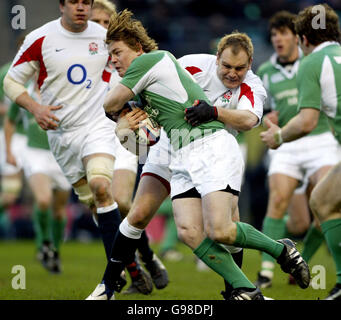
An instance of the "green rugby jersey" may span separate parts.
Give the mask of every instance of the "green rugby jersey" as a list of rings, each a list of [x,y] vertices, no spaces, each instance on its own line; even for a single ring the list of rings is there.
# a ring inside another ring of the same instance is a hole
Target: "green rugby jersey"
[[[261,65],[258,70],[257,73],[262,80],[271,100],[270,103],[271,109],[279,112],[278,117],[278,125],[282,127],[294,117],[298,112],[298,99],[299,91],[297,85],[297,74],[301,60],[297,60],[294,64],[287,68],[277,62],[277,56],[275,53],[269,60]],[[319,119],[318,124],[314,130],[308,135],[317,135],[331,130],[328,122],[328,119],[325,114],[321,113]]]
[[[299,70],[297,78],[299,93],[299,98],[298,105],[299,109],[306,108],[315,108],[324,111],[320,114],[325,114],[331,119],[331,123],[337,140],[341,143],[341,46],[336,42],[330,42],[328,41],[321,44],[314,49],[312,53],[305,57],[302,61]]]
[[[31,147],[49,150],[50,149],[46,132],[38,125],[33,115],[25,110],[21,108],[16,104],[12,104],[8,112],[8,116],[10,120],[16,122],[15,119],[21,116],[23,117],[24,129],[22,133],[27,135],[27,145]]]
[[[174,149],[177,150],[195,140],[218,130],[224,129],[224,123],[217,121],[212,121],[193,128],[184,118],[186,108],[191,107],[196,99],[200,99],[209,102],[201,87],[195,82],[191,75],[180,66],[174,56],[166,51],[157,50],[142,55],[136,58],[129,67],[121,83],[132,90],[134,94],[138,94],[145,106],[144,110],[148,113],[148,115],[163,127]]]

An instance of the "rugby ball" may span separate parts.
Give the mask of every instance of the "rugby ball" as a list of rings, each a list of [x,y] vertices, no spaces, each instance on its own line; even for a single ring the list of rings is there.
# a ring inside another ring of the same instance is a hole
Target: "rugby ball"
[[[160,137],[160,128],[151,118],[147,118],[142,121],[141,120],[141,125],[135,132],[137,142],[140,144],[149,146],[149,147],[154,145],[159,141]]]
[[[134,154],[139,155],[144,155],[148,152],[148,148],[154,145],[159,141],[161,132],[160,127],[154,120],[149,117],[141,121],[139,128],[134,131],[130,130],[125,122],[126,120],[122,117],[119,118],[116,129],[116,133],[123,147]]]

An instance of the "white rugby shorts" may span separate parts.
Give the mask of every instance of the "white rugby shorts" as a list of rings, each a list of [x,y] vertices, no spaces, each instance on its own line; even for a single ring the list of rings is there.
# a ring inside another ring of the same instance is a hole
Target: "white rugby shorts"
[[[277,173],[283,174],[301,181],[308,180],[310,176],[322,167],[329,165],[333,166],[339,161],[338,150],[338,143],[331,132],[327,132],[318,135],[306,136],[294,141],[287,143],[285,143],[276,150],[269,150],[270,162],[268,173],[268,176]]]
[[[18,166],[14,166],[6,162],[6,152],[5,139],[3,130],[0,131],[0,173],[4,176],[18,174],[21,170],[25,161],[26,150],[27,146],[27,139],[26,135],[15,133],[12,138],[11,144],[11,148],[12,152],[16,159],[17,165]]]
[[[244,166],[242,154],[239,146],[235,138],[225,130],[222,129],[201,139],[196,140],[184,147],[172,153],[170,169],[172,171],[171,186],[171,197],[178,195],[195,187],[202,197],[209,193],[225,189],[228,185],[232,190],[240,191]]]
[[[94,119],[94,121],[88,125],[77,128],[71,131],[64,131],[60,130],[52,131],[53,130],[48,131],[48,138],[52,153],[57,161],[69,183],[73,184],[77,182],[82,178],[86,176],[86,171],[83,164],[82,159],[87,156],[98,153],[107,154],[116,157],[116,153],[118,140],[115,134],[115,123],[105,117],[100,119]]]
[[[24,165],[24,169],[25,177],[29,179],[32,175],[39,174],[43,174],[51,178],[52,185],[53,189],[64,190],[66,191],[71,189],[71,186],[65,177],[61,169],[55,159],[51,151],[49,150],[37,148],[27,147],[26,161]]]

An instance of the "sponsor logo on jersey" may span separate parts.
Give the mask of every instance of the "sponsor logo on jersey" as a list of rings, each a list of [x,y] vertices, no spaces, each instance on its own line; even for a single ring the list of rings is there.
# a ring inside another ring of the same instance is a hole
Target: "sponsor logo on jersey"
[[[91,42],[89,45],[89,53],[92,55],[98,54],[98,44],[94,42]]]
[[[229,90],[221,97],[223,98],[221,98],[223,103],[229,103],[232,97],[232,92],[233,91]]]

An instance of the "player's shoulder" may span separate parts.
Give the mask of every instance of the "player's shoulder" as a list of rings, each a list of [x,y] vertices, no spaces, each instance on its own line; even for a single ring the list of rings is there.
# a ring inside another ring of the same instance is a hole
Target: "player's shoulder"
[[[200,71],[202,72],[212,68],[213,67],[215,67],[216,57],[215,55],[207,54],[188,54],[178,59],[179,62],[182,67],[187,68],[185,67],[190,67],[197,68],[198,73]]]
[[[107,30],[102,26],[98,23],[92,21],[88,21],[88,31],[101,37],[106,38],[106,36]]]
[[[261,77],[265,74],[271,71],[274,67],[271,61],[269,60],[268,60],[264,62],[258,67],[257,71],[257,75],[259,75]]]
[[[42,37],[44,37],[52,33],[55,33],[58,28],[58,23],[60,23],[60,19],[57,19],[46,23],[40,27],[36,29],[35,29],[26,35],[25,40],[26,42],[30,41],[31,42],[36,40]]]

